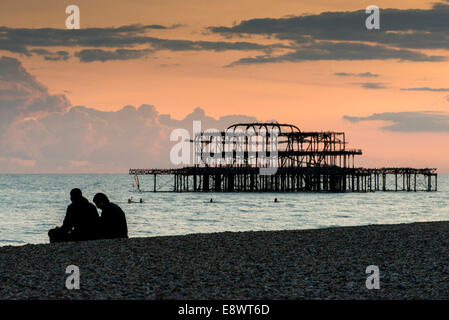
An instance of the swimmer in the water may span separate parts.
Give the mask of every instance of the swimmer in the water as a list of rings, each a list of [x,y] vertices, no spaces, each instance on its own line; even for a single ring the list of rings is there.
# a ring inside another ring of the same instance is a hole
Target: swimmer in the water
[[[210,202],[211,203],[213,203],[213,199],[211,197]]]
[[[142,205],[143,202],[143,199],[141,197],[139,201]]]
[[[128,203],[132,203],[132,197],[130,198],[128,198]]]
[[[274,202],[277,203],[278,201],[277,197],[276,199],[275,197]]]

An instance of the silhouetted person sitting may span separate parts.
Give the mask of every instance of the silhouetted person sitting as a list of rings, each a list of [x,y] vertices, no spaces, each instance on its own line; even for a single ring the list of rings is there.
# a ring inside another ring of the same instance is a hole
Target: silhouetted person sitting
[[[94,196],[93,201],[97,207],[102,210],[100,221],[100,226],[101,238],[105,239],[122,238],[128,238],[128,234],[127,225],[125,214],[121,208],[117,205],[109,201],[108,197],[102,193],[98,193]]]
[[[98,239],[99,217],[98,212],[95,206],[82,196],[82,193],[80,189],[75,188],[70,193],[70,198],[72,202],[68,207],[66,213],[62,226],[51,230],[48,233],[51,242],[75,241],[90,240]]]

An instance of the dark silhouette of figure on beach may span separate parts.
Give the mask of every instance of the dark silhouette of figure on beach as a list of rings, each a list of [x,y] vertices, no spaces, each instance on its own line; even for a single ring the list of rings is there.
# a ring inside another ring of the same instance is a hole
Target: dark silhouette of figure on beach
[[[213,203],[213,199],[211,197],[210,202],[211,203]]]
[[[276,199],[275,197],[274,202],[277,203],[278,201],[277,197]]]
[[[98,193],[94,196],[93,201],[97,207],[102,210],[100,221],[100,235],[102,239],[124,238],[128,238],[128,234],[127,225],[125,214],[121,208],[117,205],[109,201],[108,197],[102,193]]]
[[[139,203],[143,204],[142,203],[144,202],[142,198],[140,198]]]
[[[81,190],[77,188],[70,191],[70,198],[72,203],[68,206],[62,226],[50,230],[48,233],[51,243],[55,242],[72,241],[93,240],[98,238],[98,231],[100,219],[96,207],[87,200],[82,194]]]

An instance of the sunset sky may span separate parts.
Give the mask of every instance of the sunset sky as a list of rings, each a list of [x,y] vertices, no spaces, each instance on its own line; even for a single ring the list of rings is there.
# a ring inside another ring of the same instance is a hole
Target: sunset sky
[[[355,164],[370,167],[401,166],[438,168],[441,173],[449,173],[449,1],[401,0],[364,1],[350,0],[224,0],[129,0],[125,1],[87,0],[1,0],[0,5],[0,173],[103,172],[126,172],[131,167],[169,167],[168,154],[172,144],[168,139],[170,131],[178,127],[191,127],[191,120],[203,120],[203,126],[224,126],[236,121],[268,120],[296,124],[301,130],[345,131],[351,148],[361,148],[364,153]],[[81,30],[65,30],[67,5],[76,5],[80,7]],[[365,7],[376,4],[380,9],[380,30],[367,30]]]

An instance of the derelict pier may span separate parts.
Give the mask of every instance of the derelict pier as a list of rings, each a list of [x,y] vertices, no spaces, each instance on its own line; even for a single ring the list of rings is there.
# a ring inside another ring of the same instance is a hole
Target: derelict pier
[[[355,192],[390,191],[437,191],[437,170],[433,168],[361,168],[355,166],[355,157],[363,154],[361,149],[348,149],[344,132],[302,132],[297,126],[275,123],[250,123],[232,125],[224,131],[213,133],[201,132],[189,141],[193,144],[195,165],[173,169],[130,169],[129,174],[137,177],[141,175],[153,175],[152,185],[148,191],[159,192],[158,178],[162,176],[172,176],[170,186],[163,191],[180,192]],[[262,173],[261,168],[275,168],[272,174]],[[272,147],[274,136],[276,149]]]

